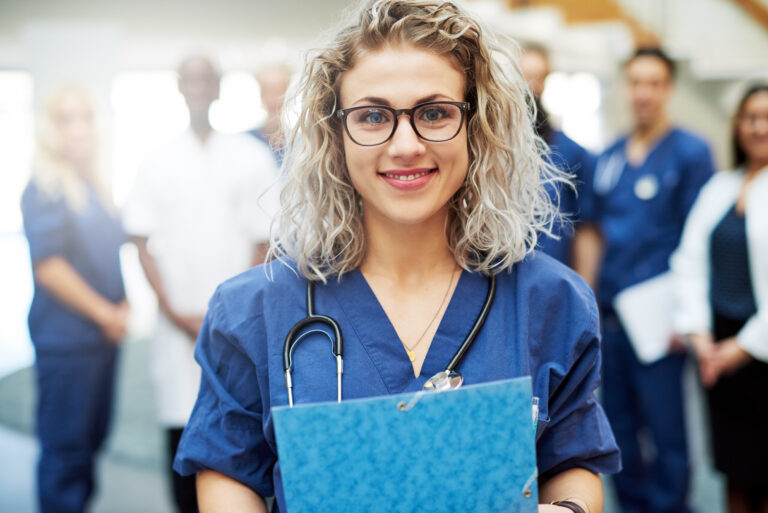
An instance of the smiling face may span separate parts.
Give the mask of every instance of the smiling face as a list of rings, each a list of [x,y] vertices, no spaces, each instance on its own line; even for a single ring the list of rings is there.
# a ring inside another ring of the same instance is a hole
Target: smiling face
[[[84,171],[90,168],[95,151],[96,137],[94,125],[94,117],[90,102],[84,94],[76,91],[68,91],[58,98],[50,113],[52,122],[58,136],[57,143],[55,150],[60,158],[67,162],[79,171]]]
[[[754,165],[768,165],[768,91],[760,91],[750,96],[745,102],[737,118],[737,133],[739,144],[746,155],[748,163]]]
[[[346,164],[353,185],[362,198],[363,208],[367,222],[374,219],[404,225],[414,225],[436,220],[444,220],[448,212],[448,203],[466,178],[469,162],[465,122],[455,138],[441,142],[431,142],[421,139],[414,131],[406,114],[398,118],[397,130],[388,141],[376,146],[361,146],[352,141],[347,133],[342,130]],[[450,58],[408,45],[387,46],[363,55],[341,78],[340,95],[342,109],[370,105],[383,105],[398,109],[405,109],[429,101],[464,102],[465,78]]]
[[[672,92],[673,80],[670,70],[662,59],[652,56],[641,56],[635,58],[627,64],[625,72],[626,82],[626,91],[635,119],[636,124],[641,127],[646,127],[652,125],[665,115],[665,109]]]

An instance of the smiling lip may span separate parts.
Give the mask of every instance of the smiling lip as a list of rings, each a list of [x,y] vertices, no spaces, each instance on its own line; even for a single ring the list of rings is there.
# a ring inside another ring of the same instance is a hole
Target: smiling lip
[[[426,184],[438,172],[437,168],[418,168],[406,170],[388,170],[377,173],[390,185],[401,190],[412,190],[420,188]]]

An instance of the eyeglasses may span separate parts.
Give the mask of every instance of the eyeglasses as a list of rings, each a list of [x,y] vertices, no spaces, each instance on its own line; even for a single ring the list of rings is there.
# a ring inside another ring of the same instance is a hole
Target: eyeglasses
[[[768,124],[768,115],[750,114],[742,114],[737,118],[738,122],[751,128],[756,128],[759,122],[762,122]]]
[[[397,129],[399,116],[408,115],[414,132],[422,139],[432,142],[441,142],[453,139],[460,131],[469,108],[469,102],[459,102],[434,101],[419,104],[409,109],[395,109],[387,106],[375,105],[361,106],[337,110],[335,114],[343,122],[345,130],[352,141],[359,145],[366,146],[374,146],[383,144],[391,138]]]

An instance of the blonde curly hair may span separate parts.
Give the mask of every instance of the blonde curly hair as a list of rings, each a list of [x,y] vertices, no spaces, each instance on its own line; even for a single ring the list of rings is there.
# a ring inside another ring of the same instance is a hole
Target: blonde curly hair
[[[343,151],[342,126],[333,114],[339,107],[339,90],[344,74],[364,55],[387,44],[407,44],[453,58],[465,74],[466,100],[472,105],[467,125],[469,164],[466,179],[450,201],[450,213],[446,228],[447,241],[457,262],[464,268],[488,274],[509,268],[534,250],[541,232],[551,235],[554,222],[559,218],[558,208],[550,198],[544,184],[567,181],[568,175],[557,170],[546,157],[547,145],[534,133],[534,104],[515,59],[509,51],[471,15],[455,3],[431,0],[375,0],[365,3],[353,22],[341,30],[326,47],[310,52],[295,98],[300,107],[299,117],[288,134],[285,168],[286,182],[281,193],[281,209],[273,226],[269,259],[291,260],[304,277],[325,282],[329,276],[340,276],[360,266],[366,253],[362,203],[350,180]],[[506,57],[509,65],[502,65],[498,57]]]

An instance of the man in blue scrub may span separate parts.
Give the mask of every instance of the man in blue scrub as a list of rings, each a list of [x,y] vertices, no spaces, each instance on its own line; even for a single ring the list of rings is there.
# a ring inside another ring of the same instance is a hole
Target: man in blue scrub
[[[593,248],[593,255],[604,255],[596,286],[603,319],[603,401],[622,453],[623,471],[613,478],[623,512],[688,512],[686,502],[689,485],[689,470],[681,380],[685,353],[673,350],[656,362],[644,364],[639,361],[613,308],[613,300],[621,290],[667,272],[669,255],[678,244],[686,217],[701,187],[714,172],[709,145],[699,137],[670,124],[665,107],[673,88],[674,63],[659,49],[639,49],[627,63],[625,69],[626,88],[634,119],[633,131],[616,141],[599,157],[592,186],[595,200],[595,222],[602,234],[602,248]]]
[[[550,124],[549,117],[541,101],[546,79],[550,72],[549,57],[546,49],[538,45],[527,45],[520,59],[521,71],[534,97],[537,109],[536,128],[539,136],[545,140],[551,149],[550,157],[554,165],[560,169],[573,175],[573,181],[576,189],[558,184],[549,188],[550,196],[559,203],[560,210],[566,218],[554,228],[555,235],[559,235],[559,239],[543,235],[540,245],[541,250],[567,265],[572,266],[579,260],[578,247],[574,246],[574,238],[575,230],[580,230],[580,226],[570,224],[579,222],[582,210],[588,210],[588,196],[583,189],[583,184],[587,183],[594,171],[595,159],[591,154],[562,132]]]

